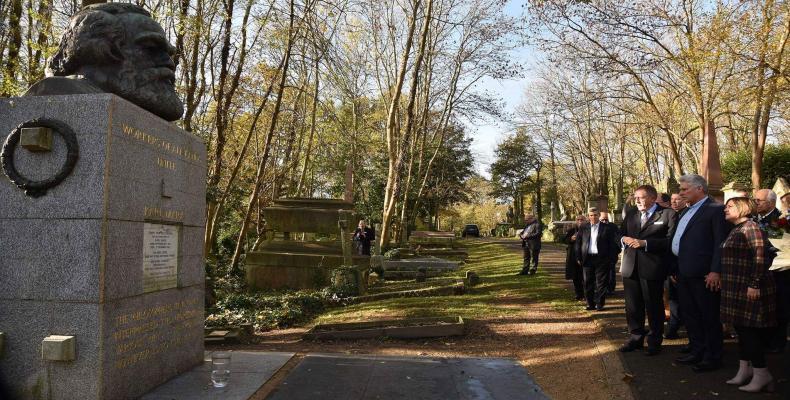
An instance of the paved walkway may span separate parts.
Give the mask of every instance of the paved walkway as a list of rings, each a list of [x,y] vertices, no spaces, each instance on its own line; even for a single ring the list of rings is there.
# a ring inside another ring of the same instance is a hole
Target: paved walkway
[[[685,331],[681,330],[681,339],[664,341],[664,351],[657,356],[647,357],[640,351],[628,353],[616,353],[624,365],[626,372],[634,377],[629,381],[635,398],[647,400],[658,399],[739,399],[750,398],[750,394],[741,392],[737,388],[723,383],[736,374],[738,368],[736,339],[728,339],[725,343],[724,367],[720,370],[706,373],[694,373],[689,366],[675,364],[674,359],[683,355],[678,352],[681,346],[686,344]],[[614,348],[619,347],[628,337],[621,278],[618,272],[618,283],[615,295],[607,299],[605,311],[599,312],[589,312],[610,338]],[[769,369],[777,380],[777,391],[772,394],[762,394],[756,398],[767,399],[790,399],[790,351],[782,355],[768,355]],[[543,269],[551,274],[555,283],[567,285],[569,296],[573,296],[572,282],[564,280],[564,265],[555,263],[546,263]],[[558,253],[564,253],[564,246],[545,245],[541,258],[556,260]],[[580,308],[585,306],[580,301]]]
[[[444,400],[544,400],[548,399],[523,367],[513,360],[486,358],[440,358],[326,354],[309,354],[285,378],[266,399],[273,400],[302,400],[327,399],[371,400],[375,399]]]

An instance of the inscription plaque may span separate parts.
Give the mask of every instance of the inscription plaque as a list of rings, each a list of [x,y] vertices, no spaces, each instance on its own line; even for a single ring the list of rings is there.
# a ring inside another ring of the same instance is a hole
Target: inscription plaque
[[[150,292],[177,287],[179,235],[179,227],[172,225],[144,223],[143,252],[143,292]]]

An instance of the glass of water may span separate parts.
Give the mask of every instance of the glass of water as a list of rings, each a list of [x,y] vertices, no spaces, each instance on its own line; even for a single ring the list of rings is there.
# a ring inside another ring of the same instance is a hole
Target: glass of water
[[[215,352],[211,354],[212,369],[211,372],[211,380],[214,387],[219,388],[225,387],[228,383],[230,375],[231,353],[227,352]]]

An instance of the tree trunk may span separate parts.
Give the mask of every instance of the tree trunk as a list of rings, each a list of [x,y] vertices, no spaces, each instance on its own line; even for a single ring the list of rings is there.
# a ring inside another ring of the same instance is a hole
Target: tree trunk
[[[232,271],[236,271],[246,240],[246,233],[249,226],[252,211],[257,202],[263,178],[270,152],[272,139],[276,127],[284,93],[286,88],[285,83],[287,78],[291,52],[295,38],[294,25],[295,16],[294,9],[294,0],[289,1],[290,16],[289,21],[288,38],[282,71],[278,87],[278,92],[269,126],[266,140],[264,146],[264,151],[257,169],[254,187],[250,195],[250,199],[241,225],[230,267]]]
[[[10,12],[9,16],[8,33],[10,39],[7,46],[8,49],[3,74],[3,80],[0,86],[0,97],[9,97],[16,94],[15,91],[16,82],[19,65],[19,53],[22,43],[21,21],[23,9],[23,5],[21,0],[12,0]]]
[[[387,118],[386,135],[389,159],[389,165],[384,200],[384,207],[382,217],[382,230],[379,240],[379,246],[382,250],[388,245],[391,234],[391,220],[393,215],[397,197],[396,190],[398,183],[399,170],[398,161],[400,135],[396,128],[396,121],[398,106],[407,70],[408,62],[408,56],[411,50],[413,40],[420,0],[415,0],[412,13],[409,23],[408,34],[398,74],[397,80],[391,100]]]

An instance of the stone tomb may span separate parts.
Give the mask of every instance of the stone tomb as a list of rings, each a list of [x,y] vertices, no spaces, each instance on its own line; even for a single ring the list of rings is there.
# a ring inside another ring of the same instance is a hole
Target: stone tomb
[[[277,289],[288,288],[295,289],[320,288],[329,285],[332,270],[344,266],[356,266],[356,278],[361,294],[366,290],[366,272],[370,266],[370,256],[357,256],[352,248],[352,234],[357,225],[358,219],[354,212],[352,203],[337,199],[299,198],[275,199],[273,206],[262,209],[268,231],[268,240],[255,250],[248,254],[245,262],[246,270],[246,281],[252,289]],[[308,240],[316,237],[315,233],[326,238],[321,240]],[[299,240],[302,233],[307,233],[306,240]],[[274,235],[280,236],[281,240]]]
[[[74,131],[80,154],[71,174],[41,197],[28,196],[5,176],[0,175],[0,330],[4,333],[4,349],[0,357],[0,387],[12,399],[134,399],[203,361],[204,271],[202,248],[205,214],[206,149],[202,140],[113,94],[93,94],[0,99],[0,140],[4,141],[18,124],[38,118],[58,119]],[[63,165],[68,147],[61,134],[54,133],[50,152],[32,152],[18,145],[12,159],[17,172],[29,179],[42,180],[55,175]]]

